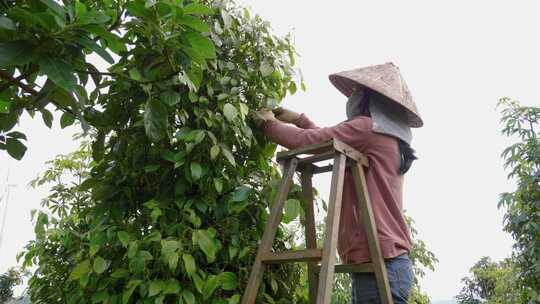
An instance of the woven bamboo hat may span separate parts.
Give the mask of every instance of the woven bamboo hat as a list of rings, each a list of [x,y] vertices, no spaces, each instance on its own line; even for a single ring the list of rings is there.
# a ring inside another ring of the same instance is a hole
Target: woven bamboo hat
[[[414,102],[413,98],[403,78],[400,73],[399,68],[392,63],[386,63],[379,65],[375,65],[337,73],[329,75],[329,79],[336,88],[342,92],[345,96],[349,97],[358,86],[362,87],[366,87],[375,91],[387,97],[404,108],[407,114],[407,123],[409,127],[418,128],[423,126],[423,121]]]

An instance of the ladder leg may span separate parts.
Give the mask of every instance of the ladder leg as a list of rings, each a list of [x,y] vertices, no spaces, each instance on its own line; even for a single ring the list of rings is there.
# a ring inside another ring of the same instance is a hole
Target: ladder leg
[[[318,294],[316,304],[329,304],[331,299],[333,284],[334,268],[336,256],[336,250],[339,226],[343,188],[344,177],[346,162],[346,156],[341,153],[337,153],[334,159],[332,178],[326,223],[326,234],[323,249],[321,268],[319,276]]]
[[[271,251],[276,232],[282,217],[282,212],[286,198],[289,192],[297,165],[297,159],[295,158],[286,162],[282,180],[279,189],[278,193],[272,206],[262,239],[258,249],[257,255],[253,264],[251,270],[247,286],[241,304],[255,304],[255,302],[259,287],[262,279],[265,266],[262,262],[262,256],[266,253]]]
[[[305,225],[306,244],[306,248],[311,249],[317,248],[316,227],[315,222],[312,181],[312,170],[310,166],[302,171],[301,179],[301,183],[304,201]],[[308,271],[309,297],[310,304],[315,304],[317,295],[318,273],[316,270],[317,262],[307,262]]]
[[[393,304],[391,292],[389,285],[386,268],[380,247],[377,235],[377,231],[373,213],[372,207],[367,189],[367,185],[363,167],[357,163],[352,167],[353,176],[358,200],[358,207],[362,217],[368,242],[371,259],[381,299],[381,303],[386,304]]]

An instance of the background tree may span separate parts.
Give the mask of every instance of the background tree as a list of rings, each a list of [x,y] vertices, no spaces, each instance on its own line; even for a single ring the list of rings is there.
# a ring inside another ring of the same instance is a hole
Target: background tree
[[[276,147],[250,126],[247,113],[263,106],[272,107],[287,95],[296,91],[298,79],[293,69],[295,53],[289,38],[274,37],[265,21],[229,1],[118,0],[82,1],[22,0],[0,2],[0,108],[0,147],[19,160],[24,156],[26,136],[16,130],[16,123],[24,112],[33,117],[38,111],[49,128],[53,119],[52,111],[62,111],[60,123],[63,128],[78,120],[84,129],[94,135],[91,146],[92,161],[90,174],[71,185],[59,185],[48,200],[51,212],[36,214],[36,240],[29,245],[23,257],[25,266],[38,266],[29,286],[33,303],[238,303],[267,218],[271,182],[280,177],[271,160]],[[298,274],[296,265],[271,267],[260,291],[261,300],[270,303],[294,303]],[[283,248],[287,240],[280,230],[276,247]],[[95,54],[102,59],[89,60],[88,54]]]
[[[462,279],[464,286],[459,294],[456,298],[459,304],[475,304],[486,303],[493,304],[516,303],[520,303],[520,289],[517,283],[517,275],[514,261],[511,259],[506,259],[500,262],[494,262],[488,257],[482,257],[470,270],[471,276]]]
[[[499,203],[499,208],[506,208],[504,219],[504,229],[511,234],[515,241],[513,258],[516,265],[518,282],[521,292],[520,303],[540,303],[540,132],[540,108],[523,106],[517,102],[504,97],[500,102],[502,109],[503,134],[517,141],[505,149],[502,155],[505,161],[505,167],[511,171],[507,177],[516,183],[516,189],[512,192],[502,193]]]
[[[10,268],[8,271],[0,275],[0,304],[7,303],[7,301],[11,299],[13,295],[13,288],[18,285],[22,283],[24,277],[24,273],[18,269],[14,268]]]

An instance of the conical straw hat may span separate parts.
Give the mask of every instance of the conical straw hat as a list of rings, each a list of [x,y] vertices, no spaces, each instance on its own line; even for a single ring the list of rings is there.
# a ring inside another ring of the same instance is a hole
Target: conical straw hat
[[[373,90],[387,97],[405,108],[407,115],[407,122],[409,126],[417,128],[423,126],[423,122],[418,111],[408,87],[400,73],[399,68],[392,63],[385,63],[387,64],[375,65],[356,69],[333,74],[330,75],[329,78],[333,85],[342,92],[345,96],[350,97],[355,88],[362,86]]]

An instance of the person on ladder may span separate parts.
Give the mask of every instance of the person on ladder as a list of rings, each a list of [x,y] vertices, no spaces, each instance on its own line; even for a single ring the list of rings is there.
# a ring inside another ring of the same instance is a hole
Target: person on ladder
[[[299,114],[287,109],[279,108],[273,111],[263,109],[257,112],[264,134],[273,141],[287,148],[292,149],[329,140],[333,138],[340,140],[366,155],[369,159],[370,165],[366,173],[367,185],[372,204],[380,246],[384,258],[393,299],[396,304],[407,303],[414,277],[411,261],[409,255],[412,244],[410,233],[402,212],[403,185],[404,175],[409,169],[416,158],[410,145],[412,138],[411,127],[421,127],[423,123],[409,90],[399,71],[398,67],[391,63],[386,63],[333,74],[328,77],[333,85],[347,97],[346,110],[347,120],[332,127],[319,128],[304,114]],[[344,186],[338,242],[338,252],[343,263],[348,264],[371,262],[367,242],[357,205],[352,175],[346,171]],[[373,273],[353,273],[352,278],[352,304],[376,303],[380,301],[375,277]]]

